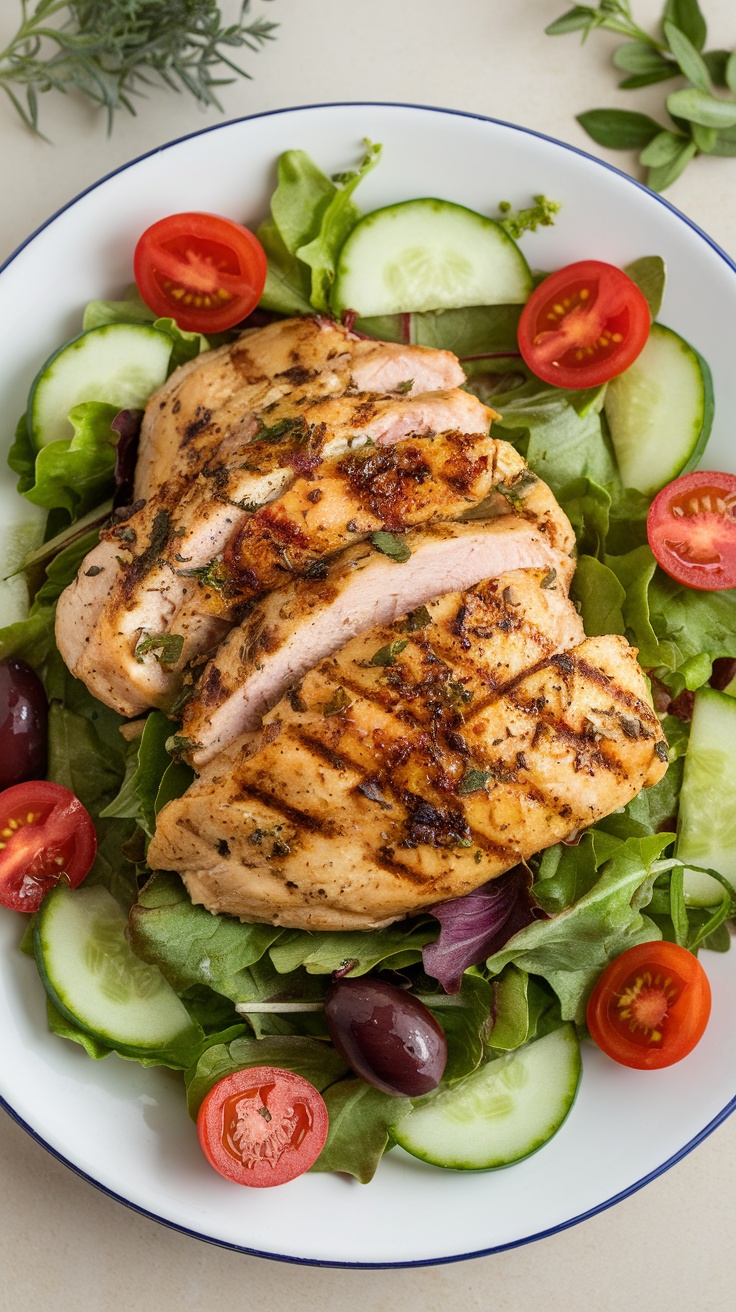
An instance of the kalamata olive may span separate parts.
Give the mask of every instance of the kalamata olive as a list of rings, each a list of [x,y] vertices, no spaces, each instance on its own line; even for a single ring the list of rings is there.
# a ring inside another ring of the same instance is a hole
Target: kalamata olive
[[[396,1095],[419,1096],[436,1088],[442,1077],[447,1060],[447,1044],[444,1032],[427,1007],[403,990],[376,978],[343,978],[333,985],[325,997],[325,1017],[333,1044],[354,1072],[368,1083],[388,1094]]]
[[[15,784],[28,780],[45,778],[46,770],[47,742],[47,701],[42,683],[31,667],[21,660],[11,659],[0,662],[0,788],[4,789]]]

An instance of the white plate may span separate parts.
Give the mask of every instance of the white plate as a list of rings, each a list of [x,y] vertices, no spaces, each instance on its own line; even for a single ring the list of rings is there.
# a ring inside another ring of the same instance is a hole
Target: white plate
[[[696,1052],[675,1068],[647,1074],[628,1070],[587,1049],[581,1093],[565,1126],[541,1152],[509,1170],[469,1175],[435,1170],[395,1150],[385,1159],[369,1187],[338,1176],[310,1175],[275,1190],[250,1191],[225,1182],[206,1166],[187,1115],[179,1077],[112,1058],[95,1065],[76,1047],[46,1033],[43,994],[32,962],[18,954],[19,917],[0,916],[0,1096],[8,1111],[69,1166],[131,1206],[186,1232],[243,1251],[304,1262],[374,1266],[442,1262],[505,1248],[568,1226],[639,1187],[694,1147],[736,1105],[736,1048],[731,1000],[736,982],[736,953],[704,955],[714,994],[712,1021]],[[711,363],[718,411],[707,459],[710,467],[736,469],[730,430],[736,409],[733,328],[736,317],[736,268],[711,241],[665,202],[620,173],[568,147],[525,130],[468,115],[406,106],[359,104],[287,110],[211,128],[140,159],[91,188],[31,237],[0,272],[0,389],[6,441],[37,367],[55,346],[79,329],[81,307],[91,297],[119,295],[130,280],[133,246],[143,228],[166,213],[203,208],[253,223],[265,214],[278,153],[293,146],[307,149],[328,173],[357,160],[363,136],[385,143],[382,162],[361,187],[359,202],[365,210],[405,198],[436,194],[492,214],[503,198],[522,205],[540,191],[564,203],[556,227],[523,239],[531,266],[549,269],[592,256],[618,264],[655,252],[665,257],[670,272],[662,320],[687,337]]]

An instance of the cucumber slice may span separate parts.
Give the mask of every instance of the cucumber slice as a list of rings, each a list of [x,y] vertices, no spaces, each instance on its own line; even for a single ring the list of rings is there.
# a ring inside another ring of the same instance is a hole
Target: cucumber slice
[[[18,573],[24,566],[27,556],[42,543],[47,515],[46,510],[36,506],[16,494],[14,489],[3,486],[0,490],[0,579],[6,579]]]
[[[0,629],[4,628],[27,619],[30,607],[30,599],[25,575],[18,573],[9,578],[0,580]]]
[[[166,333],[150,326],[115,323],[89,330],[63,346],[46,362],[33,384],[29,400],[28,424],[32,442],[36,450],[54,441],[73,437],[73,430],[67,418],[69,411],[77,404],[91,401],[107,403],[120,408],[142,408],[151,395],[166,380],[173,339]]]
[[[428,198],[399,203],[370,213],[355,226],[340,252],[332,299],[336,314],[351,308],[362,317],[486,305],[525,303],[533,287],[530,270],[518,246],[497,223],[471,210],[449,202]]]
[[[685,760],[683,782],[680,796],[676,855],[682,862],[716,870],[736,887],[736,756],[733,751],[736,738],[736,698],[710,688],[701,688],[696,693],[690,734]],[[696,906],[718,905],[724,895],[723,886],[709,875],[690,870],[685,873],[685,900]]]
[[[125,937],[127,918],[109,891],[97,885],[73,890],[61,883],[45,899],[35,924],[33,935],[36,960],[44,986],[55,1007],[73,1023],[108,1046],[135,1057],[162,1053],[194,1036],[194,1026],[184,1006],[157,967],[143,962],[134,954]]]
[[[461,1170],[483,1170],[506,1166],[536,1151],[556,1133],[571,1109],[582,1073],[579,1045],[574,1026],[566,1025],[502,1058],[494,1059],[451,1088],[442,1091],[423,1105],[418,1106],[390,1130],[394,1140],[410,1154],[437,1166]]]
[[[712,379],[708,365],[694,349],[672,330],[656,323],[651,328],[647,344],[633,365],[607,386],[604,408],[622,480],[625,486],[651,496],[678,476],[696,466],[705,448],[712,426],[714,407]]]

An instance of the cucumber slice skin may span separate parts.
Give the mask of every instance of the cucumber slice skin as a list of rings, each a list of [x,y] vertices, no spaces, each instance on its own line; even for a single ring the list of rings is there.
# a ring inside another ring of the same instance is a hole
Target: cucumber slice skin
[[[725,693],[706,687],[696,692],[680,797],[676,855],[682,862],[718,870],[736,889],[736,755],[733,750],[736,737],[736,699]],[[686,871],[684,887],[686,900],[696,906],[714,906],[724,897],[723,885],[702,871]]]
[[[579,1042],[573,1025],[566,1024],[546,1036],[489,1063],[453,1087],[438,1092],[391,1128],[392,1139],[410,1154],[430,1164],[447,1169],[474,1171],[504,1168],[533,1154],[553,1137],[570,1112],[579,1087],[582,1070]]]
[[[331,305],[337,315],[350,308],[364,318],[400,313],[463,308],[475,305],[524,304],[532,289],[532,276],[527,262],[513,239],[494,221],[463,206],[429,197],[395,204],[370,213],[358,222],[340,251]]]
[[[28,405],[28,428],[35,451],[54,441],[71,438],[72,430],[67,418],[69,412],[75,405],[89,401],[105,402],[122,408],[142,408],[152,393],[162,385],[167,376],[173,341],[168,334],[151,326],[116,323],[87,330],[63,345],[45,362],[31,387]]]
[[[41,978],[53,1006],[77,1027],[124,1055],[138,1058],[163,1054],[196,1038],[196,1030],[182,1002],[158,970],[135,957],[125,938],[126,916],[112,895],[100,885],[72,890],[62,882],[48,894],[37,917],[33,932],[34,953]]]
[[[651,496],[679,476],[692,470],[698,465],[709,439],[714,415],[714,396],[711,372],[703,357],[674,331],[654,322],[646,347],[631,367],[607,385],[604,408],[623,484]]]

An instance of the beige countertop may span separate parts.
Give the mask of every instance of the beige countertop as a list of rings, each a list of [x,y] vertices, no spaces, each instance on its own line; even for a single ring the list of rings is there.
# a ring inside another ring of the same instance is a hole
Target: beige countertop
[[[0,1116],[0,1312],[109,1312],[256,1306],[415,1312],[480,1309],[600,1312],[629,1307],[716,1312],[734,1307],[736,1207],[736,1119],[732,1119],[675,1168],[620,1205],[552,1238],[492,1257],[442,1267],[401,1271],[345,1271],[299,1268],[223,1251],[166,1229],[107,1198],[56,1161],[6,1116]],[[281,23],[277,41],[247,63],[255,78],[223,89],[222,97],[228,118],[290,105],[365,99],[441,105],[511,120],[561,138],[634,172],[634,155],[596,150],[573,117],[587,108],[615,105],[657,114],[662,101],[662,86],[633,93],[619,91],[609,57],[617,38],[597,32],[582,51],[575,36],[550,40],[543,28],[569,6],[562,0],[275,0],[270,6],[255,0],[254,8]],[[70,99],[43,98],[43,122],[54,146],[34,138],[20,125],[8,103],[0,102],[0,143],[3,183],[0,205],[0,261],[55,210],[110,169],[176,136],[218,121],[181,97],[153,92],[136,119],[121,117],[110,139],[100,118]],[[699,159],[667,193],[669,199],[736,257],[736,160]],[[736,47],[735,0],[700,0],[710,24],[709,46]],[[641,25],[652,25],[661,11],[661,0],[632,0]],[[16,0],[4,0],[0,14],[0,46],[15,27]]]

